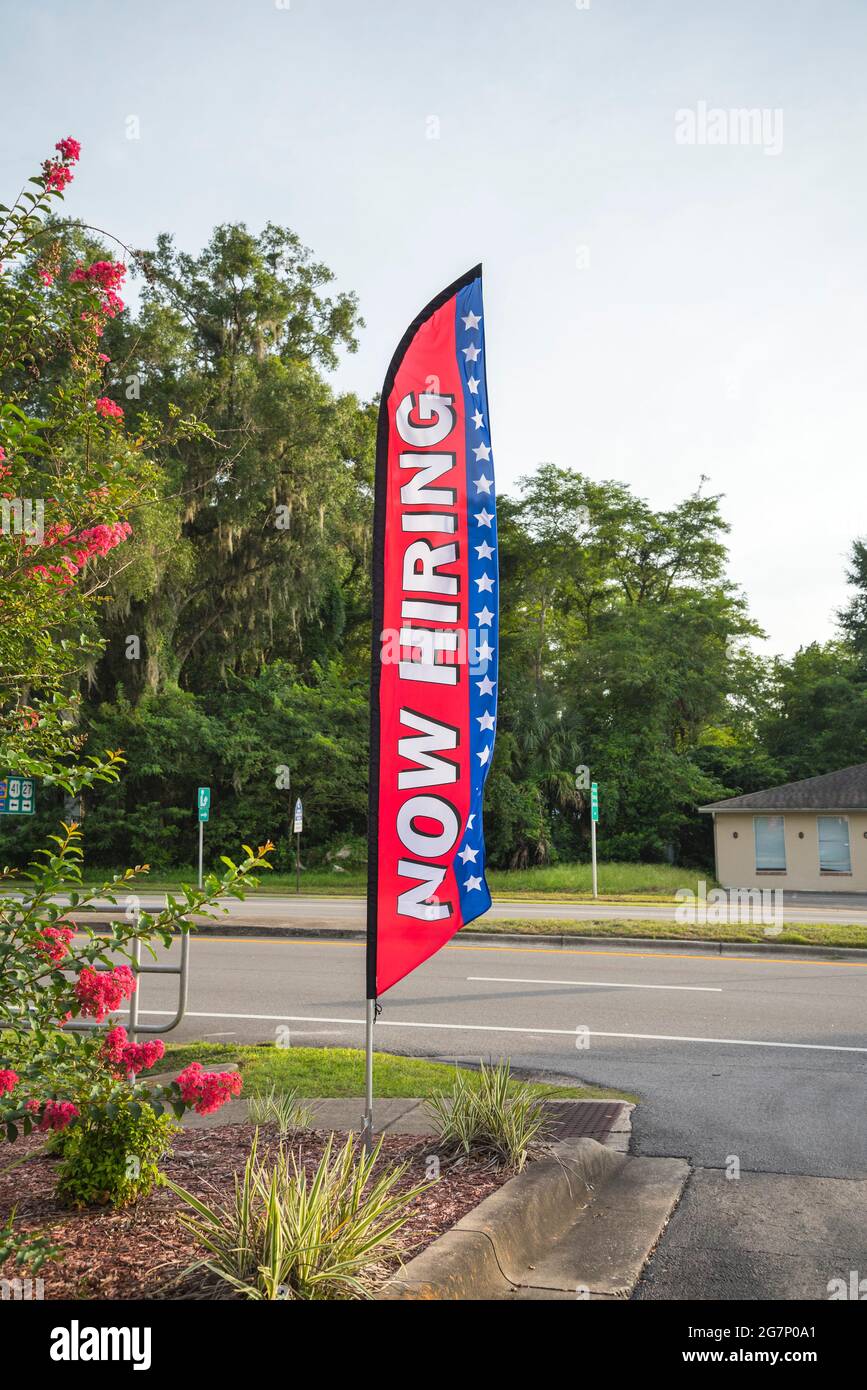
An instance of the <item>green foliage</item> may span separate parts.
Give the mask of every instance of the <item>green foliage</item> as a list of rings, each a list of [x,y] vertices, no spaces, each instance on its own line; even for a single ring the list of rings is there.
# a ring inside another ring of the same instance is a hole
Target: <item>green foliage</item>
[[[202,693],[221,687],[228,676],[256,675],[268,662],[326,660],[357,624],[357,591],[367,589],[368,515],[376,412],[350,396],[336,397],[322,374],[336,364],[339,349],[354,350],[360,322],[354,295],[327,293],[333,275],[285,228],[269,225],[258,236],[241,224],[219,226],[198,257],[177,251],[170,236],[161,236],[146,261],[139,318],[113,326],[121,340],[113,349],[141,379],[141,399],[128,407],[135,421],[164,416],[169,403],[209,425],[210,437],[182,439],[166,459],[159,523],[137,527],[136,564],[111,596],[105,629],[109,647],[96,675],[99,688],[111,695],[119,682],[134,697],[167,681]],[[141,638],[141,659],[128,660],[127,634]]]
[[[13,486],[25,495],[54,497],[71,527],[129,517],[134,532],[121,553],[89,561],[89,586],[34,585],[19,548],[0,546],[5,615],[0,644],[0,763],[44,778],[56,749],[89,738],[92,751],[127,748],[129,775],[122,786],[95,786],[86,797],[88,862],[109,865],[143,857],[165,869],[195,859],[194,789],[202,781],[215,788],[207,845],[218,854],[251,834],[275,840],[277,867],[294,867],[289,807],[300,793],[305,803],[304,857],[313,866],[350,839],[356,864],[365,832],[370,539],[376,404],[333,392],[328,377],[342,351],[354,352],[362,324],[354,295],[334,291],[333,277],[289,228],[219,225],[199,254],[184,253],[167,234],[130,261],[142,281],[140,308],[107,321],[96,345],[80,316],[92,308],[93,288],[68,278],[73,266],[109,254],[90,230],[58,221],[43,177],[6,218],[8,272],[0,277],[1,444],[14,466]],[[625,484],[546,463],[500,503],[501,611],[498,740],[487,792],[485,827],[489,863],[503,870],[588,858],[588,799],[575,770],[585,766],[601,787],[600,851],[609,859],[659,859],[706,868],[712,863],[711,823],[696,812],[707,801],[863,760],[867,740],[867,541],[854,542],[848,572],[854,595],[840,613],[841,639],[773,663],[752,656],[747,642],[759,633],[742,594],[726,578],[726,530],[720,499],[700,485],[671,507],[656,510]],[[41,784],[38,816],[3,829],[10,860],[23,863],[61,807],[62,787]],[[93,398],[118,386],[97,345],[138,385],[124,396],[127,426],[95,417]],[[279,766],[292,767],[292,791],[275,785]],[[79,712],[75,686],[86,665]]]
[[[195,789],[200,783],[212,786],[212,809],[206,838],[209,855],[227,852],[245,835],[275,841],[275,867],[295,867],[291,815],[296,795],[303,796],[305,815],[304,853],[312,845],[340,848],[354,835],[354,863],[358,862],[358,843],[366,829],[367,791],[366,745],[368,714],[364,683],[349,680],[339,660],[322,667],[315,665],[306,678],[277,661],[257,676],[232,680],[228,690],[201,697],[174,687],[144,693],[135,705],[119,692],[116,704],[100,706],[91,720],[91,748],[124,747],[128,771],[121,784],[89,797],[85,824],[89,862],[111,864],[141,856],[157,868],[193,861],[196,852]],[[281,767],[291,769],[291,786],[278,785]]]
[[[481,1062],[478,1077],[470,1077],[457,1070],[451,1092],[439,1092],[426,1102],[446,1157],[455,1160],[478,1158],[495,1166],[521,1170],[529,1159],[544,1150],[548,1132],[544,1103],[533,1088],[514,1081],[511,1076],[509,1060],[504,1060],[493,1066]]]
[[[205,1066],[215,1066],[231,1061],[238,1062],[243,1079],[244,1094],[253,1097],[267,1093],[271,1088],[305,1098],[328,1097],[358,1098],[363,1095],[365,1057],[363,1049],[291,1046],[242,1046],[210,1042],[198,1042],[187,1044],[170,1044],[165,1055],[172,1067],[182,1067],[197,1059]],[[381,1098],[430,1096],[449,1085],[454,1074],[453,1065],[377,1052],[374,1056],[374,1092]],[[540,1094],[554,1094],[563,1098],[595,1098],[621,1093],[590,1086],[540,1087],[533,1088]],[[360,1118],[362,1102],[358,1100]]]
[[[35,1275],[47,1261],[61,1258],[62,1248],[53,1241],[48,1233],[42,1231],[30,1232],[20,1232],[15,1229],[15,1220],[17,1208],[14,1208],[0,1229],[0,1267],[10,1258],[17,1269],[26,1269]]]
[[[294,1156],[280,1152],[277,1162],[269,1166],[257,1158],[258,1131],[242,1175],[236,1177],[234,1200],[228,1207],[210,1206],[163,1176],[162,1181],[192,1209],[193,1215],[182,1215],[181,1221],[207,1253],[200,1266],[248,1299],[273,1301],[369,1297],[371,1287],[370,1264],[395,1253],[395,1236],[408,1219],[412,1202],[429,1184],[403,1189],[399,1188],[408,1168],[404,1163],[375,1174],[383,1141],[367,1156],[352,1136],[334,1153],[332,1135],[312,1177]]]
[[[180,1128],[171,1115],[157,1112],[147,1101],[136,1101],[129,1089],[103,1109],[92,1111],[84,1122],[77,1124],[60,1136],[58,1147],[62,1155],[56,1190],[59,1199],[74,1207],[106,1204],[118,1209],[149,1193],[158,1179],[160,1161],[169,1149],[172,1137]]]
[[[249,1100],[249,1114],[251,1122],[257,1126],[271,1124],[276,1125],[281,1141],[303,1129],[311,1127],[312,1111],[300,1101],[295,1090],[285,1091],[274,1083],[264,1093],[254,1094]]]
[[[13,206],[0,208],[0,478],[4,512],[0,544],[0,588],[3,594],[3,621],[0,625],[0,771],[44,777],[47,764],[81,749],[76,716],[78,682],[84,670],[98,661],[103,644],[98,621],[106,589],[125,567],[116,550],[126,538],[129,516],[157,499],[159,474],[155,461],[161,447],[203,437],[203,427],[167,410],[165,423],[142,419],[134,433],[127,433],[113,391],[103,333],[116,311],[109,299],[115,292],[86,274],[95,245],[55,215],[63,190],[52,181],[48,161],[41,175],[30,179]],[[101,247],[100,257],[113,285],[121,284],[126,269]],[[69,177],[77,155],[69,155],[65,173]]]

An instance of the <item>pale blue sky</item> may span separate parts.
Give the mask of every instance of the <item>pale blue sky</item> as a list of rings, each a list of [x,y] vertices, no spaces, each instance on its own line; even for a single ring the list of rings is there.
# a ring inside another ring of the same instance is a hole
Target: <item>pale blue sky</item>
[[[335,382],[368,397],[379,389],[390,354],[407,322],[431,295],[478,260],[484,261],[492,428],[500,487],[547,459],[627,482],[657,507],[674,503],[707,473],[732,525],[732,570],[777,651],[830,635],[832,610],[844,600],[843,564],[851,538],[867,529],[864,505],[867,247],[865,191],[867,8],[861,0],[591,0],[587,10],[570,0],[367,0],[27,0],[2,0],[0,176],[11,192],[62,134],[81,138],[84,156],[66,208],[140,246],[171,229],[184,249],[198,250],[217,221],[286,222],[358,294],[367,324],[359,353],[342,365]],[[675,111],[707,107],[782,110],[782,150],[770,155],[759,145],[682,145],[675,141]],[[126,139],[128,116],[140,120],[140,140]]]

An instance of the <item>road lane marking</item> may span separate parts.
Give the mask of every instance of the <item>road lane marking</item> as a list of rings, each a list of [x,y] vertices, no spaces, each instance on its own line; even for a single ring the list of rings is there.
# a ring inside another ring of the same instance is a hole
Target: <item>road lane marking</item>
[[[661,990],[671,990],[691,992],[723,992],[721,987],[704,987],[679,985],[641,984],[622,982],[609,982],[594,980],[564,980],[520,977],[471,977],[466,977],[467,981],[545,984],[560,986],[586,986],[606,988]]]
[[[552,954],[567,954],[644,959],[669,959],[769,965],[845,967],[867,969],[867,961],[844,961],[807,958],[751,957],[739,957],[717,952],[710,954],[691,952],[641,951],[620,949],[582,948],[559,945],[555,947],[537,946],[518,947],[511,945],[474,945],[452,942],[441,948],[446,951],[471,951]],[[359,940],[289,937],[249,937],[235,938],[206,935],[195,939],[199,942],[225,942],[249,946],[251,941],[269,944],[337,947],[366,950],[366,941]]]
[[[592,1037],[637,1040],[683,1042],[700,1044],[800,1050],[812,1050],[867,1054],[867,1047],[789,1042],[613,1032],[583,1029],[526,1028],[517,1026],[387,1020],[378,1018],[376,1028],[394,1028],[508,1033],[535,1036],[563,1036],[575,1038],[579,1031],[583,1037]],[[310,1016],[297,1016],[286,1014],[252,1014],[200,1011],[187,1011],[183,1018],[227,1019],[253,1021],[316,1023],[365,1026],[365,1019]],[[140,1015],[173,1017],[175,1010],[140,1010]]]

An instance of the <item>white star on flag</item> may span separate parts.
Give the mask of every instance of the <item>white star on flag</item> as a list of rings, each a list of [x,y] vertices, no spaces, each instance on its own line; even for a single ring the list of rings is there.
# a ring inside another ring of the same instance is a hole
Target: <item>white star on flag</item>
[[[480,355],[481,349],[476,345],[472,345],[462,349],[463,352],[467,361],[475,362]]]
[[[477,409],[472,417],[474,425],[477,430],[484,427],[484,419],[482,413]]]
[[[481,878],[476,876],[471,876],[464,882],[464,887],[469,890],[481,890]]]
[[[475,615],[480,626],[486,628],[492,623],[495,615],[486,606]]]
[[[477,683],[477,688],[482,695],[492,695],[496,683],[491,681],[486,675],[481,681]]]
[[[482,559],[489,559],[493,554],[493,548],[486,542],[482,542],[481,546],[475,547],[477,555]]]
[[[466,846],[457,856],[465,865],[468,861],[475,862],[477,858],[478,850],[475,850],[468,846]]]
[[[480,592],[492,592],[494,582],[492,576],[484,574],[475,579]]]
[[[483,460],[487,462],[490,458],[491,450],[489,445],[483,443],[479,446],[473,448],[473,452],[477,461]]]
[[[481,731],[490,731],[494,729],[495,723],[494,716],[488,712],[486,712],[481,717],[477,717],[477,722],[479,722]]]
[[[478,659],[481,661],[487,661],[492,658],[494,649],[485,640],[478,646],[477,653]]]
[[[473,823],[475,818],[475,813],[473,813],[468,816],[467,823],[467,829],[474,829]]]
[[[470,376],[467,380],[468,391],[473,394],[477,394],[480,383],[479,379]]]
[[[490,746],[487,746],[477,753],[480,760],[480,765],[485,766],[489,760],[491,750]]]
[[[479,525],[490,528],[495,515],[488,512],[484,507],[478,514],[477,512],[475,519]]]
[[[481,475],[476,481],[476,487],[478,491],[490,494],[493,479],[488,478],[484,475]]]
[[[471,331],[477,329],[482,317],[481,315],[476,315],[471,311],[465,316],[461,317],[467,331]]]

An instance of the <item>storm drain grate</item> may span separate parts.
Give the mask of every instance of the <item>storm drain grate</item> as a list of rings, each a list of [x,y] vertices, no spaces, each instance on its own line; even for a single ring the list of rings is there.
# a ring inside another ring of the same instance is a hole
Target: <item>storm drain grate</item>
[[[627,1107],[621,1102],[567,1100],[546,1102],[546,1108],[552,1127],[552,1137],[557,1139],[570,1138],[591,1138],[601,1143],[616,1126]]]

